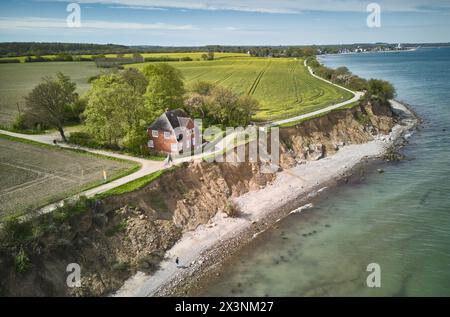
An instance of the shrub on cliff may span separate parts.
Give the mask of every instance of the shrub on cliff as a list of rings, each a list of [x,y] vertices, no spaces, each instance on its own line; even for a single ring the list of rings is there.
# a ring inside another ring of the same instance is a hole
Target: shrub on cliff
[[[229,200],[225,206],[224,208],[224,212],[230,217],[238,217],[241,213],[241,211],[239,205],[232,200]]]
[[[386,81],[382,80],[374,79],[370,79],[367,83],[367,94],[368,98],[375,99],[377,99],[384,103],[388,102],[388,100],[394,98],[396,93],[396,91],[392,84]]]

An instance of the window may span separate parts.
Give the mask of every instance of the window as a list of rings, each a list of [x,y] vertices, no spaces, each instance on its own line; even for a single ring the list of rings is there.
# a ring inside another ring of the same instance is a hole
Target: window
[[[156,139],[159,135],[158,131],[156,130],[152,130],[152,137],[156,137]]]
[[[192,145],[195,146],[195,138],[196,137],[192,138]]]
[[[164,133],[164,138],[166,139],[170,139],[171,137],[171,133],[166,131]]]
[[[175,143],[171,144],[171,151],[174,152],[178,152],[178,143]]]
[[[149,140],[148,143],[148,147],[150,148],[154,148],[154,141],[153,140]]]

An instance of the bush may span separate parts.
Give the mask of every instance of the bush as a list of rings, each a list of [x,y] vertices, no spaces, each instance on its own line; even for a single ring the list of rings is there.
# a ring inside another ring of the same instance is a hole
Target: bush
[[[20,63],[20,60],[18,59],[0,59],[0,64],[13,63]]]
[[[93,75],[95,76],[90,76],[87,81],[89,82],[87,83],[91,83],[101,77],[103,75]]]
[[[130,266],[128,262],[122,262],[120,261],[113,264],[112,269],[116,271],[128,271],[130,268]]]
[[[179,58],[166,56],[161,56],[157,57],[145,57],[144,60],[146,62],[168,62],[185,61],[192,61],[192,58],[188,57],[183,57]]]
[[[224,211],[229,217],[239,217],[239,216],[241,213],[240,206],[239,208],[238,204],[231,200],[229,200],[225,206]]]
[[[105,231],[105,235],[108,237],[111,237],[117,234],[121,233],[125,233],[128,225],[127,222],[127,220],[124,220],[119,223],[111,228],[110,228]]]
[[[24,130],[28,128],[26,122],[26,117],[24,113],[17,113],[17,114],[14,121],[13,125],[13,129],[18,130]]]
[[[389,101],[387,100],[394,98],[396,92],[394,87],[393,86],[393,85],[386,81],[382,80],[374,79],[370,79],[367,84],[367,89],[369,98],[373,98],[378,99],[382,102],[385,103]]]
[[[140,270],[144,270],[148,272],[152,272],[156,270],[159,266],[159,263],[163,260],[164,256],[164,252],[156,251],[154,251],[144,256],[138,260],[137,264],[137,268]]]
[[[17,245],[26,243],[32,240],[34,236],[33,235],[33,224],[29,221],[21,222],[18,216],[9,216],[3,223],[2,234],[0,238],[1,245]]]
[[[85,147],[94,148],[99,148],[102,146],[94,140],[88,133],[82,132],[73,132],[68,136],[68,141],[69,143]]]
[[[23,249],[20,249],[19,253],[16,255],[15,260],[15,269],[17,273],[24,273],[30,270],[32,266],[29,258],[26,254]]]

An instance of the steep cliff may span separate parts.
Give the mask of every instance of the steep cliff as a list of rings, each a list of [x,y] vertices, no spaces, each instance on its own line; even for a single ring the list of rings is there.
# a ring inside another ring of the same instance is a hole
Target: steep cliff
[[[261,173],[259,163],[219,163],[191,162],[164,174],[143,188],[133,192],[88,202],[83,209],[57,221],[42,220],[46,227],[45,235],[36,235],[35,229],[40,226],[12,228],[20,231],[22,240],[2,239],[0,254],[0,266],[1,294],[10,296],[71,295],[105,295],[120,287],[125,279],[138,270],[152,272],[163,258],[166,250],[170,249],[181,236],[182,232],[195,229],[198,225],[207,223],[218,212],[232,213],[232,198],[262,187],[274,180],[276,174]],[[389,106],[374,104],[367,105],[332,112],[325,116],[306,121],[295,126],[280,129],[281,150],[281,168],[288,168],[308,160],[316,160],[335,153],[342,146],[367,142],[379,133],[387,133],[395,125],[396,120]],[[78,263],[81,267],[82,288],[68,288],[66,284],[66,266],[70,263]],[[31,231],[23,238],[25,230]]]

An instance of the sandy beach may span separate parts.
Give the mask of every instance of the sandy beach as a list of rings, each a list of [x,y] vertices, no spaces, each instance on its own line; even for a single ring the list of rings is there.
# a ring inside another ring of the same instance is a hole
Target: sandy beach
[[[389,146],[410,136],[418,121],[415,115],[404,105],[396,101],[391,101],[393,110],[401,115],[401,122],[393,128],[391,133],[387,135],[376,135],[372,141],[364,144],[344,146],[334,155],[315,161],[310,161],[279,173],[273,183],[260,190],[247,193],[235,199],[243,213],[237,218],[231,218],[222,213],[218,213],[208,224],[200,226],[194,231],[184,233],[181,239],[168,251],[164,260],[157,271],[150,276],[140,271],[127,280],[124,285],[111,296],[164,296],[173,294],[179,287],[187,287],[190,281],[194,281],[200,277],[211,267],[230,254],[233,250],[256,236],[290,212],[302,212],[302,207],[295,210],[279,212],[290,203],[302,201],[304,208],[309,208],[312,197],[319,195],[323,189],[334,184],[340,179],[347,176],[355,166],[363,160],[371,158],[379,158]],[[179,268],[175,263],[177,256],[180,260]]]

